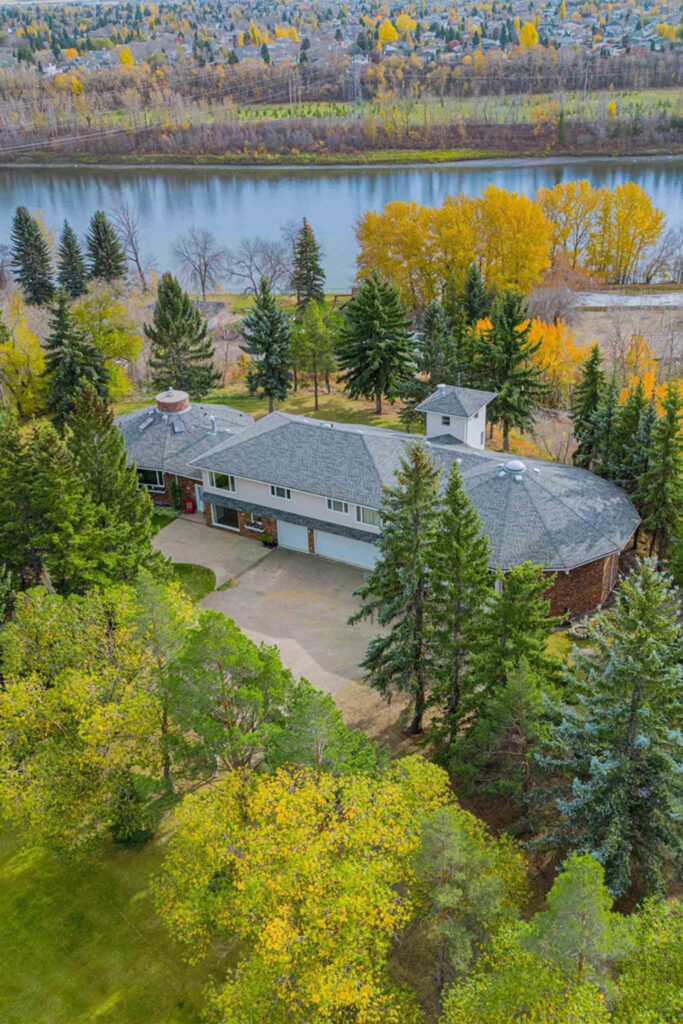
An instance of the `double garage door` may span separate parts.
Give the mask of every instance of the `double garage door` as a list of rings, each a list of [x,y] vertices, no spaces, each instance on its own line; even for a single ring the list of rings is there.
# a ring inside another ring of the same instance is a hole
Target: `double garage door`
[[[315,529],[314,536],[315,553],[323,557],[368,569],[373,568],[379,556],[378,549],[373,544],[321,531]],[[304,527],[282,521],[277,521],[279,546],[294,550],[308,552],[308,529]]]

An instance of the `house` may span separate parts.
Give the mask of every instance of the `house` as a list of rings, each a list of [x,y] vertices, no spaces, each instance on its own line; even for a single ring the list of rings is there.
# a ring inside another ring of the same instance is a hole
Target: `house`
[[[143,486],[154,484],[168,501],[168,481],[176,475],[183,486],[190,485],[209,526],[256,538],[269,535],[283,547],[370,569],[379,558],[380,508],[384,487],[394,484],[396,469],[412,444],[425,443],[432,457],[442,468],[442,487],[453,464],[457,463],[466,491],[478,513],[491,547],[491,569],[507,570],[527,560],[541,564],[548,573],[557,574],[549,590],[552,614],[579,615],[593,610],[605,601],[617,580],[619,554],[628,545],[638,525],[639,516],[624,491],[583,469],[538,460],[514,458],[485,450],[486,408],[496,394],[469,389],[441,386],[418,407],[426,414],[426,437],[381,428],[338,423],[274,412],[256,421],[223,405],[190,405],[182,391],[158,396],[157,407],[119,418],[131,460],[136,462]],[[187,428],[179,439],[174,423],[179,419]]]

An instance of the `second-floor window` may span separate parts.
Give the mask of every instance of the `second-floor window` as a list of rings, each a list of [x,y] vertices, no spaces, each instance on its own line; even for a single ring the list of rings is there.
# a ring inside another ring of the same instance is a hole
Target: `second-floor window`
[[[214,488],[229,491],[235,491],[235,478],[229,475],[211,472],[209,475],[210,479],[210,485]]]
[[[290,500],[291,498],[291,492],[289,488],[284,487],[277,485],[270,485],[270,492],[271,496],[283,499]]]
[[[344,514],[348,514],[349,508],[348,503],[340,500],[328,498],[327,501],[327,508],[332,511]]]
[[[371,507],[363,506],[356,506],[356,521],[379,528],[381,524],[380,514],[379,510]]]

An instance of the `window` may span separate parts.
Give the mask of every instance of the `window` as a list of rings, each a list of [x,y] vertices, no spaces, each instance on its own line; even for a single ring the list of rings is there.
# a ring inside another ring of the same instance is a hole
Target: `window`
[[[210,484],[213,488],[229,491],[235,491],[235,478],[229,475],[211,472],[209,475]]]
[[[282,499],[291,500],[291,489],[276,485],[271,485],[270,490],[271,496],[277,497]]]
[[[237,510],[211,504],[212,516],[212,523],[217,526],[239,532],[239,520]]]
[[[165,488],[164,483],[163,472],[156,470],[138,469],[137,474],[140,486],[145,488],[152,493],[159,493],[164,492]]]
[[[441,424],[445,426],[451,425],[450,424],[450,416],[445,415],[441,415]]]
[[[327,508],[332,511],[344,514],[348,514],[349,508],[348,503],[340,500],[327,498]]]
[[[484,445],[484,431],[482,431],[480,435],[480,443],[483,448]]]
[[[259,532],[264,532],[265,528],[261,517],[251,512],[249,519],[247,523],[248,528],[254,531]]]
[[[379,528],[381,524],[379,510],[374,508],[363,506],[356,506],[356,521]]]

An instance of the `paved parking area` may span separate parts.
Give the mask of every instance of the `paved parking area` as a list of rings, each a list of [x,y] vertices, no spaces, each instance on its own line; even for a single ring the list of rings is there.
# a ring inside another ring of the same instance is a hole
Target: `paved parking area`
[[[203,565],[213,570],[216,576],[216,585],[220,586],[229,579],[234,578],[271,553],[256,541],[218,529],[207,527],[203,515],[198,513],[192,516],[182,516],[172,521],[153,538],[153,545],[174,561]]]

